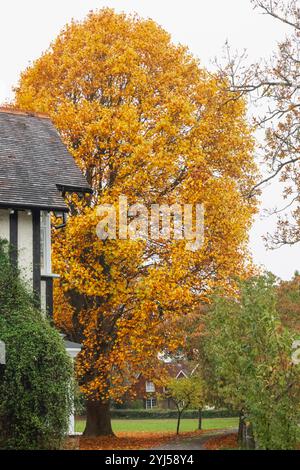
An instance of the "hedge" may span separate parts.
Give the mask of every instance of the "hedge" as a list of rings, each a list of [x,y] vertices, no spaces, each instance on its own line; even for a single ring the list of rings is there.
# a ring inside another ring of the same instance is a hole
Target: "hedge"
[[[113,419],[168,419],[177,418],[177,410],[164,409],[140,410],[135,409],[119,410],[114,409],[110,412]],[[203,410],[202,415],[203,418],[215,418],[236,417],[238,413],[226,410]],[[194,419],[198,418],[198,410],[186,410],[183,415],[183,418]]]
[[[150,410],[142,409],[111,409],[111,415],[112,419],[175,419],[177,418],[177,411],[168,409],[154,409]],[[220,410],[203,410],[202,415],[203,418],[223,418],[234,417],[238,416],[238,413],[224,409]],[[198,410],[186,410],[183,415],[183,418],[190,419],[198,419]]]

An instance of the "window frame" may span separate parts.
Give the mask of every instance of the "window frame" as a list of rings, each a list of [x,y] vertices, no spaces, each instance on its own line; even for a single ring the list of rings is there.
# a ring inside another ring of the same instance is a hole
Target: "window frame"
[[[152,409],[156,407],[157,407],[157,401],[156,397],[147,397],[145,403],[146,409]]]
[[[146,381],[145,387],[146,389],[146,393],[155,393],[156,389],[155,388],[155,384],[151,381]]]

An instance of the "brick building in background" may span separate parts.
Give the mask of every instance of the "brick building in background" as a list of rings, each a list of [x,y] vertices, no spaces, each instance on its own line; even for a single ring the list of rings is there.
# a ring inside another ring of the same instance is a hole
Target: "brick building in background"
[[[167,409],[174,409],[175,407],[171,399],[161,398],[166,388],[157,384],[144,374],[140,373],[137,382],[133,388],[135,399],[126,401],[125,406],[127,408],[133,408],[133,403],[141,402],[145,409],[152,409],[156,407]],[[166,371],[170,378],[180,379],[189,377],[190,373],[188,366],[183,363],[166,363],[165,366],[168,371]]]

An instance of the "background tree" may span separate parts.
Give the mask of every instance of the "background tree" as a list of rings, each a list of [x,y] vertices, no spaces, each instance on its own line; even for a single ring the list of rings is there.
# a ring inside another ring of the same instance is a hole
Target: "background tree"
[[[172,400],[176,407],[178,413],[177,426],[176,433],[179,434],[180,428],[181,419],[183,414],[185,410],[190,409],[201,409],[205,406],[206,400],[206,395],[205,386],[204,382],[200,380],[198,376],[184,378],[178,379],[174,378],[169,380],[166,385],[165,397]]]
[[[265,139],[260,148],[263,157],[262,166],[263,170],[261,180],[250,190],[249,197],[251,197],[267,184],[277,179],[283,183],[284,187],[283,195],[286,202],[279,211],[278,228],[274,236],[268,236],[268,240],[271,246],[278,247],[284,244],[296,244],[300,239],[300,131],[299,127],[300,111],[300,12],[298,0],[251,0],[258,12],[268,16],[286,25],[289,30],[285,40],[281,42],[269,61],[262,61],[249,67],[245,63],[243,55],[233,56],[227,48],[228,63],[225,71],[226,83],[230,81],[234,99],[239,99],[247,96],[256,104],[255,111],[255,125],[265,135]]]
[[[295,272],[293,279],[289,281],[281,281],[278,287],[277,292],[277,308],[279,313],[281,317],[282,323],[293,331],[300,333],[300,274],[297,272]]]
[[[276,292],[273,275],[250,279],[242,283],[240,287],[240,299],[216,298],[212,311],[208,318],[206,346],[215,368],[215,378],[218,384],[219,394],[224,397],[224,401],[243,411],[245,422],[250,424],[255,440],[257,449],[293,449],[297,439],[299,416],[299,388],[300,368],[292,363],[292,345],[294,337],[281,324],[276,308]],[[242,445],[248,447],[249,443],[243,441]]]
[[[83,22],[73,22],[64,29],[45,54],[22,74],[15,101],[18,107],[49,114],[94,191],[93,195],[80,200],[75,197],[69,199],[72,215],[65,229],[55,232],[54,255],[54,269],[61,277],[56,290],[55,320],[73,339],[84,343],[78,363],[78,373],[81,386],[87,398],[87,418],[86,435],[110,434],[109,401],[120,399],[136,380],[137,373],[147,364],[147,369],[157,373],[157,353],[162,350],[173,351],[181,342],[180,332],[174,326],[174,318],[188,312],[216,286],[232,289],[232,273],[242,275],[248,262],[247,235],[255,209],[255,201],[246,197],[254,183],[256,170],[252,157],[253,142],[245,117],[245,104],[241,101],[231,101],[216,77],[206,73],[185,47],[173,45],[168,34],[152,21],[124,15],[106,9],[89,15]],[[206,233],[203,248],[194,252],[185,250],[185,241],[170,242],[162,237],[156,240],[131,240],[101,241],[95,236],[98,219],[95,207],[101,203],[116,203],[119,194],[126,194],[129,203],[143,203],[148,209],[151,204],[204,203],[206,211]]]

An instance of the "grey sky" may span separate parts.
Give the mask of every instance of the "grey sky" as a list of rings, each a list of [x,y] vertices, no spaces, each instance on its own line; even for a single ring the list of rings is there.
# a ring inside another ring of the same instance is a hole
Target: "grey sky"
[[[290,28],[253,10],[249,0],[105,0],[12,0],[0,2],[0,61],[1,65],[0,82],[0,103],[12,97],[11,88],[17,83],[19,74],[29,63],[38,58],[67,22],[73,19],[82,19],[90,10],[109,6],[119,11],[136,12],[144,17],[151,17],[171,33],[174,41],[186,44],[205,66],[210,66],[210,60],[215,56],[220,56],[225,40],[228,39],[233,48],[242,50],[247,48],[250,61],[258,60],[261,56],[267,58],[276,47],[276,43],[284,38]],[[291,277],[295,269],[300,268],[299,256],[300,246],[285,247],[275,251],[267,251],[261,238],[263,234],[274,229],[275,220],[268,218],[262,220],[258,217],[251,234],[251,247],[256,262],[265,266],[279,276],[286,279]],[[276,186],[265,190],[262,200],[262,208],[269,208],[280,204],[280,188]]]

